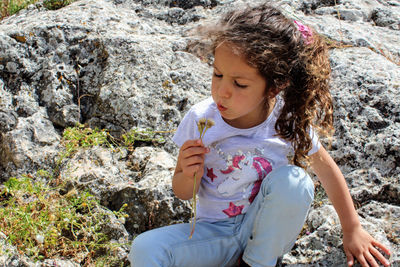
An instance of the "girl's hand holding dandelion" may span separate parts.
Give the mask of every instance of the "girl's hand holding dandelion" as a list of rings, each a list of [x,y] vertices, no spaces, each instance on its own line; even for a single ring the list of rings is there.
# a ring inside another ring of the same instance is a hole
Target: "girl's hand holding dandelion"
[[[207,130],[215,124],[212,120],[201,119],[197,124],[198,130],[200,135],[200,139],[186,141],[181,147],[179,153],[173,181],[172,184],[173,189],[176,196],[181,199],[186,200],[193,198],[193,211],[192,215],[197,216],[194,214],[195,204],[195,195],[198,191],[201,179],[204,173],[204,162],[205,154],[209,152],[209,149],[204,146],[202,139]],[[193,219],[193,227],[194,225],[194,217]]]
[[[195,172],[194,175],[194,184],[193,188],[192,205],[192,215],[191,213],[192,221],[192,229],[189,238],[190,240],[192,237],[195,229],[196,219],[196,196],[198,188],[197,181],[197,172]],[[207,130],[213,126],[215,124],[213,120],[210,120],[202,118],[197,124],[199,134],[201,142]]]
[[[180,148],[174,176],[175,178],[172,182],[172,188],[176,196],[181,199],[188,200],[193,198],[192,216],[194,217],[192,222],[193,226],[192,232],[190,236],[191,237],[193,233],[196,215],[195,210],[196,203],[195,202],[196,194],[199,189],[200,183],[204,173],[204,160],[205,154],[209,152],[208,148],[204,146],[202,139],[206,131],[214,125],[214,121],[205,119],[201,119],[197,124],[198,130],[200,135],[200,139],[186,141]]]

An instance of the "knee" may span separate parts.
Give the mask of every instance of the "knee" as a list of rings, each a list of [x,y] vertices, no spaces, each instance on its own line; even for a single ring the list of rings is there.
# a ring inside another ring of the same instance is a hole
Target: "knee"
[[[308,208],[312,201],[314,196],[314,184],[311,178],[305,170],[297,166],[291,165],[286,165],[272,171],[264,180],[262,186],[262,190],[265,196],[277,198],[281,204],[293,208],[303,206]]]
[[[149,232],[145,232],[139,235],[133,240],[131,248],[129,253],[128,258],[132,266],[142,266],[145,262],[149,263],[152,258],[156,256],[158,248],[157,241],[153,237],[149,236],[150,232],[149,230]]]
[[[134,261],[138,259],[138,257],[140,257],[147,253],[148,250],[149,252],[149,247],[151,246],[149,240],[145,238],[144,234],[142,234],[138,236],[133,240],[131,247],[128,257],[129,260],[132,266],[134,266]]]

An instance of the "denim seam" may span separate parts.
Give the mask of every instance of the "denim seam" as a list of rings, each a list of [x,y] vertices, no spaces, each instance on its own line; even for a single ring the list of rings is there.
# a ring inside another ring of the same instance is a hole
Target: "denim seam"
[[[259,208],[257,212],[256,217],[254,221],[254,223],[252,227],[253,227],[251,231],[251,236],[253,236],[253,239],[255,234],[255,229],[257,229],[257,226],[261,223],[259,219],[261,212],[264,207],[265,199],[268,196],[263,196],[263,199],[259,205]]]
[[[246,263],[252,266],[263,266],[263,265],[254,261],[249,259],[249,258],[244,255],[243,255],[242,259],[244,259]],[[264,267],[268,267],[270,266],[266,266]],[[273,267],[275,266],[271,266],[269,267]]]

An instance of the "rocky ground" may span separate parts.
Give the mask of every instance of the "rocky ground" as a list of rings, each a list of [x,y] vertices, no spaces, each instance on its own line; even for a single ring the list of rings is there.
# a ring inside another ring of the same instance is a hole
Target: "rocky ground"
[[[175,129],[190,106],[209,95],[211,66],[187,51],[187,44],[193,37],[187,32],[201,23],[215,18],[229,9],[262,1],[204,0],[82,0],[55,11],[48,11],[39,2],[0,22],[0,182],[42,169],[54,170],[61,148],[62,130],[79,122],[94,128],[108,129],[112,135],[118,136],[133,128],[169,131]],[[330,48],[330,58],[333,74],[332,89],[335,105],[335,125],[336,131],[330,152],[345,175],[363,225],[375,237],[391,249],[393,266],[400,266],[400,105],[399,101],[400,83],[400,0],[294,0],[276,0],[289,15],[311,25],[330,40],[341,43]],[[171,190],[170,182],[178,150],[171,140],[172,134],[166,133],[164,143],[141,142],[133,149],[115,150],[98,146],[81,150],[61,163],[59,173],[70,187],[90,190],[107,209],[117,210],[126,202],[129,216],[123,227],[114,229],[132,239],[135,235],[150,228],[187,220],[190,214],[189,203],[176,199]],[[340,225],[331,205],[318,186],[317,196],[303,232],[292,251],[284,257],[283,264],[289,266],[346,266],[346,259],[342,249]],[[55,260],[62,266],[79,266],[75,263],[58,259],[34,263],[19,254],[3,240],[7,238],[0,234],[0,247],[10,253],[0,256],[0,266],[50,266]],[[126,251],[120,254],[126,260]]]

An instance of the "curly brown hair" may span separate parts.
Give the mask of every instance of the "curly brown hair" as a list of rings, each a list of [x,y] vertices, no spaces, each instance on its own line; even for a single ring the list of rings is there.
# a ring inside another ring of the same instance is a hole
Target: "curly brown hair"
[[[333,108],[331,95],[329,91],[329,84],[331,72],[327,46],[323,39],[313,29],[312,42],[307,42],[293,21],[285,16],[278,8],[267,3],[253,7],[249,6],[243,9],[228,12],[218,23],[211,26],[201,26],[195,30],[202,37],[190,45],[192,53],[201,51],[201,55],[213,54],[217,46],[223,42],[227,42],[234,45],[247,60],[249,65],[257,68],[259,72],[267,81],[266,95],[271,92],[280,92],[284,100],[284,105],[281,113],[275,124],[275,129],[280,137],[292,143],[294,149],[293,164],[304,167],[308,164],[308,153],[312,147],[310,132],[311,127],[320,135],[330,137],[333,132]],[[266,111],[269,108],[266,100]]]

